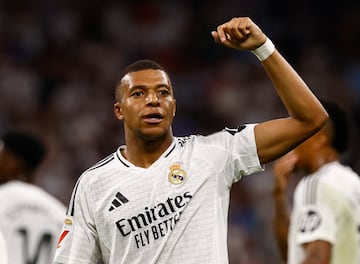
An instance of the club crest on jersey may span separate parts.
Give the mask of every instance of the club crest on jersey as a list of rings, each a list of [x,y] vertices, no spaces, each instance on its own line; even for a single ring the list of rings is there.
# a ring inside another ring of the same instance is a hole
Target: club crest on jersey
[[[182,169],[179,163],[175,163],[169,167],[170,171],[168,175],[168,179],[171,184],[177,185],[181,184],[186,180],[187,176],[186,172]]]

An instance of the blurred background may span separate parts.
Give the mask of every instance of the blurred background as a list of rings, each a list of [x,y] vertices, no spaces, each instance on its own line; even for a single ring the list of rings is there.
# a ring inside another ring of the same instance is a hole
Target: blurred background
[[[359,173],[360,159],[356,138],[360,120],[360,2],[343,0],[338,2],[297,0],[205,1],[176,0],[172,1],[68,0],[0,0],[0,133],[10,129],[21,128],[41,135],[49,147],[49,156],[37,175],[36,182],[67,205],[76,180],[85,169],[112,152],[124,142],[122,124],[113,116],[114,90],[118,75],[122,68],[137,59],[148,58],[156,60],[166,68],[172,80],[178,107],[174,125],[174,135],[208,134],[226,127],[233,127],[250,122],[259,122],[272,118],[286,116],[285,111],[257,59],[250,52],[241,52],[227,49],[214,43],[210,31],[235,16],[250,16],[272,40],[280,51],[299,73],[318,97],[332,99],[346,106],[354,118],[353,130],[354,134],[353,149],[346,155],[346,160]],[[271,163],[265,172],[244,178],[232,188],[229,222],[229,252],[231,264],[251,264],[280,263],[271,226],[273,212]]]

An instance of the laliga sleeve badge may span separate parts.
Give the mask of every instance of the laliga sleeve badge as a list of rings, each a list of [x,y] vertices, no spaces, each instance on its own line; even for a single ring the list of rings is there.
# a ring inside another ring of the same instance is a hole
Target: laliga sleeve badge
[[[64,224],[67,225],[72,225],[72,220],[68,218],[67,217],[64,221]]]
[[[72,233],[73,225],[73,221],[72,217],[68,216],[64,219],[64,223],[61,234],[58,240],[57,245],[57,249],[61,248],[63,243],[66,239],[68,236],[69,238],[71,231]]]
[[[181,184],[186,180],[187,176],[186,172],[182,169],[179,163],[175,163],[169,167],[170,171],[168,175],[168,179],[171,184],[177,185]]]

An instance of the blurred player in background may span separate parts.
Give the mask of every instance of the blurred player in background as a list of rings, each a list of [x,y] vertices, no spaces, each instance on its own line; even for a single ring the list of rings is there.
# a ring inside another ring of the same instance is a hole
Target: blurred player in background
[[[232,184],[243,176],[262,170],[262,164],[269,162],[285,153],[320,129],[327,119],[327,113],[299,76],[275,49],[272,43],[252,20],[245,17],[233,19],[219,26],[212,34],[216,42],[230,48],[253,51],[262,63],[289,113],[290,117],[257,124],[251,124],[234,129],[228,129],[206,136],[174,137],[171,128],[176,109],[176,104],[171,83],[168,75],[162,67],[153,61],[145,60],[138,61],[126,68],[121,76],[116,92],[115,116],[124,123],[126,146],[122,146],[115,152],[82,174],[74,189],[55,259],[55,263],[96,263],[100,256],[105,264],[136,263],[200,263],[215,264],[228,263],[227,232],[227,217],[229,202],[229,194]]]
[[[8,260],[9,264],[47,264],[51,263],[55,252],[58,235],[61,230],[62,223],[66,208],[56,199],[42,189],[30,183],[36,170],[44,159],[46,154],[46,149],[44,144],[37,138],[30,134],[16,131],[5,133],[0,140],[0,199],[1,203],[0,210],[0,228],[3,232],[8,254]]]
[[[332,102],[322,102],[329,115],[330,119],[322,129],[292,151],[275,162],[273,169],[275,180],[275,187],[274,191],[275,207],[274,230],[282,258],[290,264],[300,263],[305,264],[315,263],[328,264],[360,264],[360,177],[349,167],[340,163],[340,155],[345,151],[349,138],[349,117],[344,109]],[[288,213],[287,194],[289,178],[296,170],[300,170],[306,174],[295,187],[292,212],[290,219]]]

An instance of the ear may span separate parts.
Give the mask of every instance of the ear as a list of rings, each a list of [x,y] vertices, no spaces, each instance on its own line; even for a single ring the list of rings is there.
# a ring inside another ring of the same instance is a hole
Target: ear
[[[176,101],[174,98],[174,104],[173,117],[175,117],[176,113]]]
[[[122,121],[124,120],[124,116],[123,115],[121,106],[119,102],[116,102],[114,105],[114,113],[117,119],[121,120]]]

